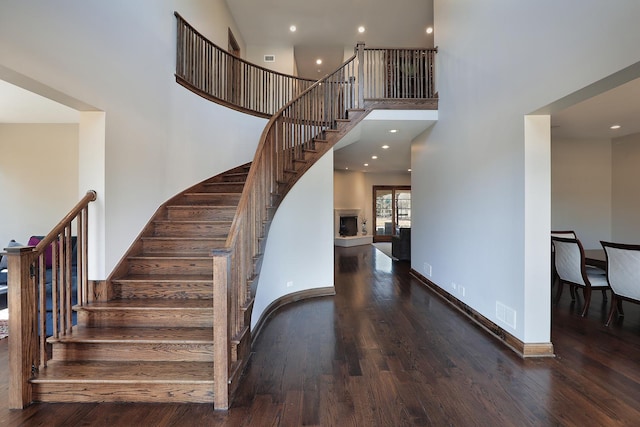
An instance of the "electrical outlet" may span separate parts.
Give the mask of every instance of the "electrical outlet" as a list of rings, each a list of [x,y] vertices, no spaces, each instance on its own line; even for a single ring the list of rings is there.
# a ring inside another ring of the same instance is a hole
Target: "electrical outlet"
[[[293,281],[287,281],[286,286],[288,288],[293,286]]]
[[[508,325],[514,329],[516,329],[516,320],[517,314],[515,310],[496,300],[496,318],[501,321]]]
[[[423,269],[426,276],[431,277],[432,275],[432,267],[430,264],[426,263],[424,263]]]

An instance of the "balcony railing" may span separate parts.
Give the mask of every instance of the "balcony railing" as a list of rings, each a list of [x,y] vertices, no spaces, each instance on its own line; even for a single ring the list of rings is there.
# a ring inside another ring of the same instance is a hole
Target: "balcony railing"
[[[175,13],[177,20],[177,43],[176,78],[178,82],[204,97],[232,108],[267,118],[274,114],[291,99],[312,85],[315,81],[279,73],[250,63],[229,53],[208,40],[184,20],[179,14]]]

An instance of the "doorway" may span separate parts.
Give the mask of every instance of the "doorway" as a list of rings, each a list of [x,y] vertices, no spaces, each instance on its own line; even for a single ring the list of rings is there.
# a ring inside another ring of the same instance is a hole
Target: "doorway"
[[[411,186],[373,186],[373,201],[372,212],[374,213],[373,238],[373,242],[390,242],[393,235],[397,235],[400,228],[411,228]]]
[[[234,104],[238,104],[241,98],[240,84],[241,78],[240,74],[241,70],[241,66],[238,60],[241,56],[240,46],[230,28],[228,28],[228,51],[231,55],[228,62],[227,69],[227,80],[228,84],[227,88],[230,98],[229,100]]]

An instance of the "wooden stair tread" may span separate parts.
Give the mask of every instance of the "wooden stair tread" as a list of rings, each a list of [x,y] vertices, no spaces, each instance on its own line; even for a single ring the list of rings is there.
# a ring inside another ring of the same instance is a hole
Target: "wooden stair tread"
[[[160,220],[156,220],[153,222],[158,223],[187,224],[226,224],[231,225],[232,221],[230,220],[167,220],[164,219]],[[158,235],[154,237],[159,237]]]
[[[93,311],[102,310],[120,309],[137,310],[151,310],[160,309],[167,310],[202,309],[210,310],[213,306],[213,299],[186,299],[140,298],[138,299],[117,299],[101,302],[93,302],[75,309],[95,310]]]
[[[215,205],[199,204],[195,205],[189,204],[177,204],[173,205],[167,205],[167,209],[204,209],[208,208],[213,209],[224,209],[222,208],[236,209],[238,205]]]
[[[145,236],[140,238],[143,240],[157,240],[180,241],[185,241],[183,240],[192,241],[197,241],[201,242],[212,241],[224,241],[227,239],[223,237],[191,237],[169,236]]]
[[[149,260],[154,259],[195,259],[208,259],[213,258],[207,254],[203,254],[202,252],[194,251],[175,251],[173,252],[153,252],[146,254],[132,255],[127,258],[132,260],[139,259],[145,259]]]
[[[209,344],[213,342],[213,335],[212,328],[168,327],[110,327],[94,328],[74,327],[72,335],[66,336],[61,336],[57,339],[48,338],[48,342],[55,343],[81,342],[86,343],[134,343],[138,344],[147,343],[188,344]]]
[[[113,282],[150,282],[148,281],[169,283],[176,282],[192,282],[212,283],[212,275],[193,274],[189,275],[185,274],[137,274],[135,275],[129,275],[115,279],[113,279]]]
[[[208,195],[227,196],[231,196],[236,197],[242,192],[228,192],[206,191],[194,191],[192,192],[186,192],[182,194],[187,195]]]
[[[50,360],[46,368],[40,370],[37,377],[30,381],[35,384],[40,384],[49,382],[64,383],[117,383],[121,384],[150,383],[163,384],[167,383],[184,384],[213,383],[213,362],[188,362],[182,361],[178,362],[140,361],[62,361]]]

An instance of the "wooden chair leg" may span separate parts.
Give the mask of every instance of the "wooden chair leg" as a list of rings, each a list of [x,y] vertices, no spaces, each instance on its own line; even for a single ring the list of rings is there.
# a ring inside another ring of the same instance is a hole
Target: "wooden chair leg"
[[[587,314],[591,298],[591,290],[589,286],[585,286],[587,287],[584,287],[584,308],[581,315],[584,318]]]
[[[624,312],[622,306],[622,299],[617,299],[617,309],[619,316],[623,317],[624,316]]]
[[[576,289],[574,285],[569,285],[571,297],[572,302],[573,301],[575,301],[576,297]]]
[[[605,303],[608,299],[607,296],[606,289],[602,289],[603,300]]]
[[[620,300],[617,300],[617,299],[616,295],[612,293],[612,297],[611,302],[608,318],[605,324],[605,326],[609,326],[613,318],[614,314],[617,310],[619,306]]]

